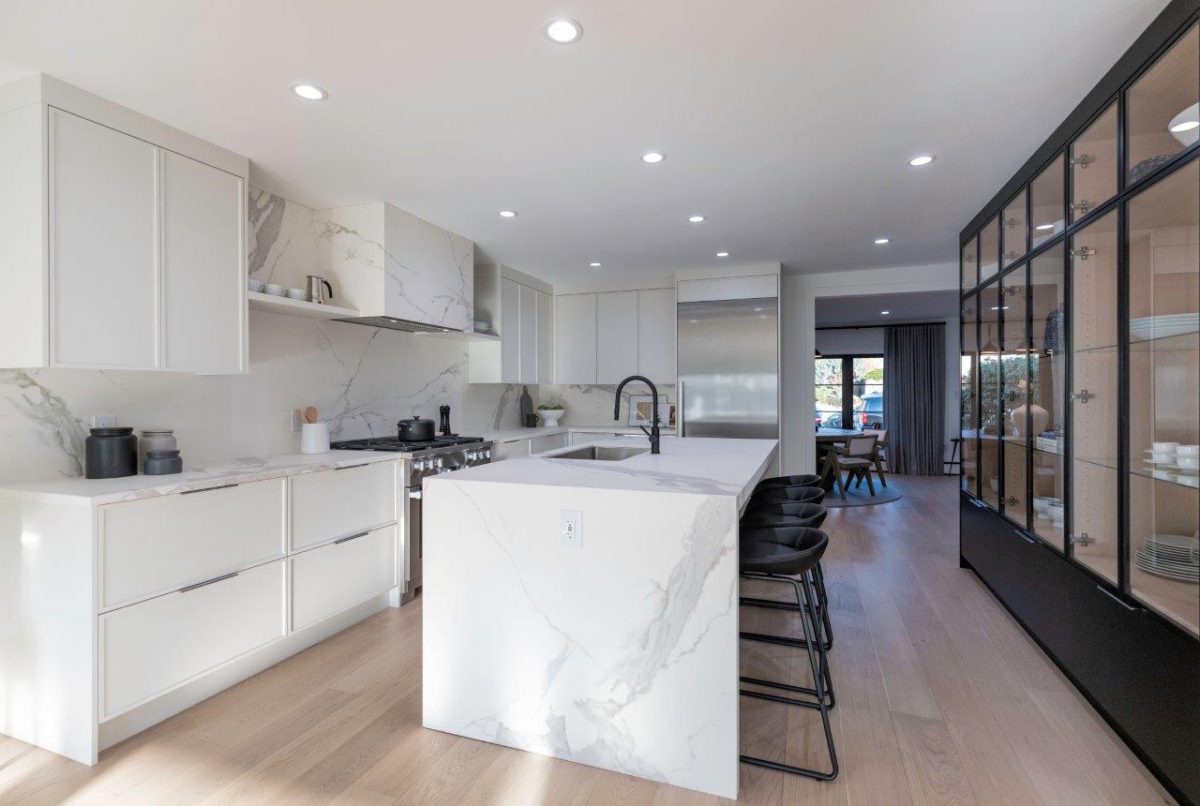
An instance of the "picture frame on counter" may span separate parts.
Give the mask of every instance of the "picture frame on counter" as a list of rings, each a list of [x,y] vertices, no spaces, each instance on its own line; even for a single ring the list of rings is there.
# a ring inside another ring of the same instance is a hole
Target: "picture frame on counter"
[[[628,421],[629,426],[650,426],[653,401],[653,395],[635,395],[630,398]],[[659,427],[676,427],[676,404],[659,400]]]

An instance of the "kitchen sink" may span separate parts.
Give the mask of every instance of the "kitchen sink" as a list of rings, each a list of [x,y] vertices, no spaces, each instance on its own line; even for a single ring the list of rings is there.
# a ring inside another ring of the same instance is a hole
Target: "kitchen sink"
[[[601,461],[620,461],[649,452],[649,447],[622,447],[589,445],[552,456],[547,458]]]

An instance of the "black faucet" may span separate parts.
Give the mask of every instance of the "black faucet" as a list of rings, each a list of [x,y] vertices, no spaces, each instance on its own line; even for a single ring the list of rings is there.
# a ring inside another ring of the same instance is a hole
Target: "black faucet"
[[[614,406],[614,422],[620,419],[621,392],[630,381],[642,381],[650,388],[652,396],[652,406],[651,427],[648,431],[643,425],[641,428],[649,438],[651,446],[651,454],[660,454],[660,434],[658,409],[658,392],[656,386],[646,377],[639,375],[632,375],[621,381],[616,390]]]

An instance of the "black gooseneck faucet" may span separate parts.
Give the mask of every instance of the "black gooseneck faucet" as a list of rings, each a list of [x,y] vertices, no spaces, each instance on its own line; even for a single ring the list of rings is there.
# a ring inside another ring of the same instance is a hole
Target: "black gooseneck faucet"
[[[651,448],[651,454],[660,454],[660,433],[658,409],[659,398],[657,389],[653,382],[641,375],[632,375],[621,381],[616,390],[614,406],[614,422],[620,419],[621,392],[630,381],[641,381],[649,387],[652,395],[652,407],[651,428],[647,431],[644,425],[640,427],[649,437]]]

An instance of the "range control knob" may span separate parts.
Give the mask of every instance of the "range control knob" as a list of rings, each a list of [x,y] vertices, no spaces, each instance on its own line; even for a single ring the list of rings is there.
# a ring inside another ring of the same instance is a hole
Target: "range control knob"
[[[426,464],[424,460],[416,460],[414,463],[414,469],[419,472],[424,470]]]
[[[444,467],[444,460],[441,456],[436,459],[436,468],[440,470]]]

